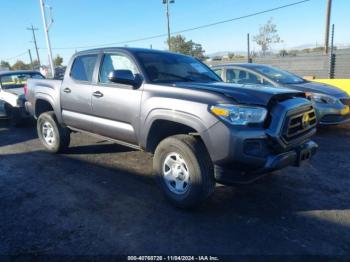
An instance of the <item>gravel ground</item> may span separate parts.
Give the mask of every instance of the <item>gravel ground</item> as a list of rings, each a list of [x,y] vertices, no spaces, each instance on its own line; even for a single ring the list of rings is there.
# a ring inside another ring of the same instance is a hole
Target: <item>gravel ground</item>
[[[215,193],[203,206],[192,212],[175,209],[165,200],[151,177],[152,159],[150,155],[81,134],[73,134],[70,152],[59,156],[46,153],[37,138],[34,123],[24,128],[10,129],[6,121],[0,120],[0,254],[52,254],[79,255],[148,254],[203,254],[222,255],[227,254],[256,255],[269,254],[292,255],[350,255],[350,125],[322,128],[314,140],[320,144],[320,150],[314,158],[300,168],[290,167],[251,185],[235,187],[217,186]]]

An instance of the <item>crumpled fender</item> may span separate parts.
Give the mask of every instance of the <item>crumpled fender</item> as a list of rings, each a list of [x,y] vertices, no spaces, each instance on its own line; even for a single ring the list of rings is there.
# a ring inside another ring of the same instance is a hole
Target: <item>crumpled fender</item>
[[[6,92],[2,90],[1,92],[0,90],[0,100],[5,102],[5,103],[9,104],[13,107],[18,107],[18,102],[17,104],[18,99],[18,95],[13,94],[8,92]]]

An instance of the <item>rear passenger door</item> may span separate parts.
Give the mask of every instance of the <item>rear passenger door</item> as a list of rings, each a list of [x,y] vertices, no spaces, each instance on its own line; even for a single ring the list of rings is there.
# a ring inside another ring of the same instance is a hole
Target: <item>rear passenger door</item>
[[[72,63],[70,73],[65,75],[61,88],[61,103],[62,115],[64,123],[69,126],[86,131],[92,131],[92,122],[91,118],[92,112],[91,102],[92,86],[92,81],[97,63],[98,54],[89,54],[85,55],[77,56]]]
[[[238,79],[237,79],[239,72],[239,70],[232,68],[226,68],[225,73],[225,78],[224,76],[225,82],[230,83],[237,83]]]

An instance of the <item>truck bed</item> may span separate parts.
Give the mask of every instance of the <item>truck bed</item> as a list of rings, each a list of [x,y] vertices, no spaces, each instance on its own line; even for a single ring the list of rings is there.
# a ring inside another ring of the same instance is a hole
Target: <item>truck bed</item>
[[[33,115],[34,111],[35,101],[39,96],[45,97],[50,101],[53,107],[57,104],[58,106],[59,104],[60,98],[60,89],[62,84],[62,80],[42,79],[28,79],[27,85],[26,104],[26,108],[29,112],[29,113]]]

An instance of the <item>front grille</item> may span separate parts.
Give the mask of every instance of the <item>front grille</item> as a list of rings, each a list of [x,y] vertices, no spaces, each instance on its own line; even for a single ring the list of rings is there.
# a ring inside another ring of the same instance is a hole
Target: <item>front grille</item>
[[[312,107],[308,107],[304,109],[304,110],[287,115],[286,122],[285,120],[285,125],[283,128],[283,135],[282,135],[284,139],[287,143],[294,142],[292,141],[302,137],[306,134],[317,125],[317,120],[315,112],[313,108]]]
[[[350,98],[341,98],[340,101],[345,105],[346,105],[350,106]]]

